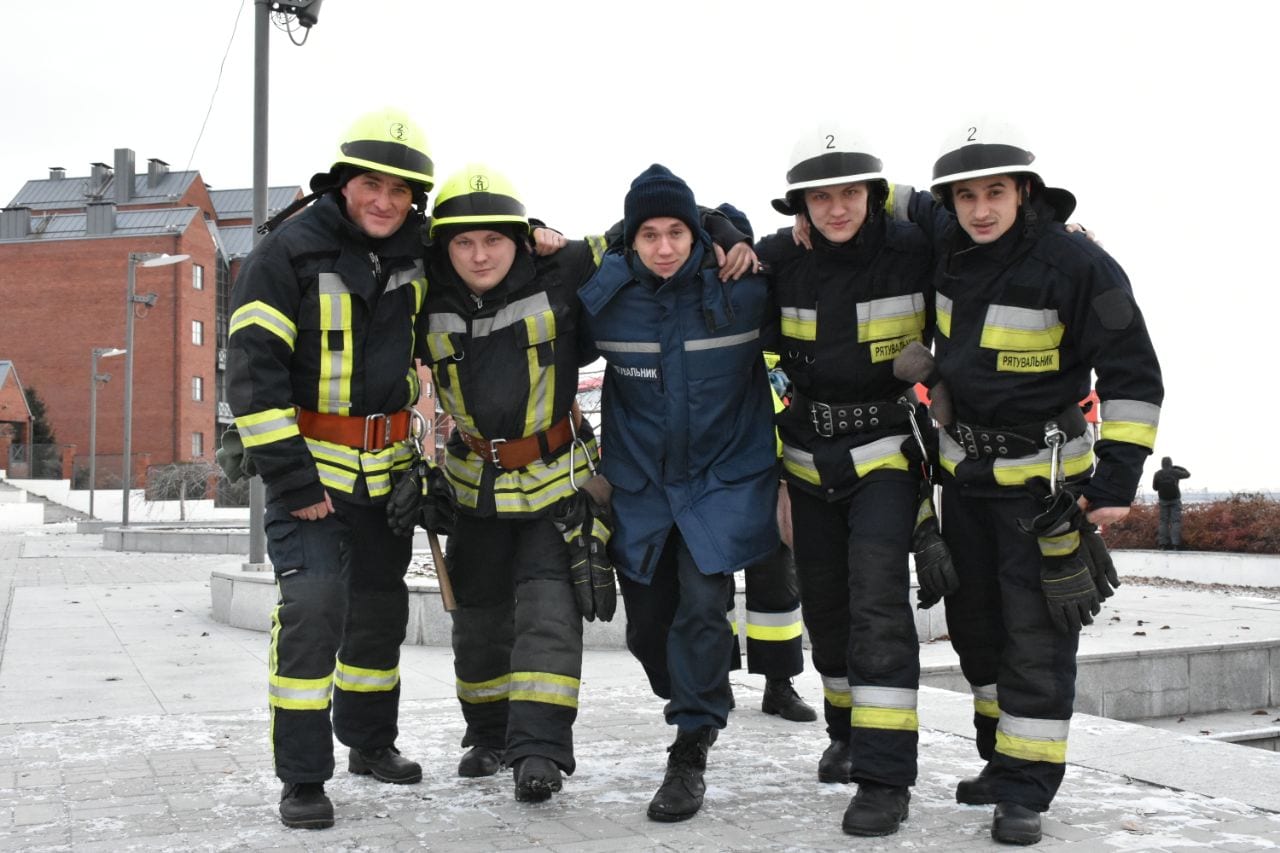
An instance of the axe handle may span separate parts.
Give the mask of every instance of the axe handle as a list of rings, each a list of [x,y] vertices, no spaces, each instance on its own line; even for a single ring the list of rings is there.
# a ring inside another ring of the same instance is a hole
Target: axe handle
[[[428,531],[428,539],[438,580],[443,608],[447,612],[454,612],[457,607],[449,575],[448,567],[440,545],[437,533]]]

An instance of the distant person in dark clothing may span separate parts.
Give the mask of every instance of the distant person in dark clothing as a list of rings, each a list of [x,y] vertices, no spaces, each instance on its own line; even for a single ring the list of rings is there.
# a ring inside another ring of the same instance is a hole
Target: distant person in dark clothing
[[[1157,492],[1159,503],[1159,516],[1157,538],[1157,545],[1162,550],[1180,550],[1182,546],[1181,537],[1181,497],[1179,481],[1190,476],[1186,467],[1172,465],[1171,457],[1165,456],[1162,460],[1162,468],[1153,475],[1152,488]]]

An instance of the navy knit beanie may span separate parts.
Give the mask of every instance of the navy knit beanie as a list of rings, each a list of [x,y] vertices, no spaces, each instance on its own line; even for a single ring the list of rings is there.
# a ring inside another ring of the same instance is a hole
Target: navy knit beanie
[[[658,217],[672,217],[684,221],[695,235],[700,231],[700,216],[693,193],[686,183],[661,164],[653,164],[633,180],[624,202],[623,238],[626,248],[630,248],[641,225],[647,220]]]

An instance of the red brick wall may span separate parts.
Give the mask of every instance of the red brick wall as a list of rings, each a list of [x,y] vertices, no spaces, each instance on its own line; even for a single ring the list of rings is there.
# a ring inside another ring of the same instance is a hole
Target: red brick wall
[[[152,465],[190,459],[192,431],[205,433],[205,456],[212,455],[215,402],[215,250],[208,228],[198,216],[184,233],[151,237],[116,237],[0,244],[0,357],[12,359],[25,386],[36,389],[44,401],[58,442],[78,446],[77,465],[87,465],[91,350],[95,347],[124,347],[128,253],[133,252],[188,253],[192,259],[173,266],[136,270],[137,294],[158,293],[158,303],[135,322],[133,453],[150,455]],[[99,360],[99,372],[112,373],[112,380],[99,388],[97,402],[99,455],[122,453],[125,355]],[[205,266],[204,290],[195,292],[191,286],[192,262]],[[191,344],[191,320],[203,321],[206,341],[200,348]],[[191,376],[204,376],[204,401],[191,401]]]

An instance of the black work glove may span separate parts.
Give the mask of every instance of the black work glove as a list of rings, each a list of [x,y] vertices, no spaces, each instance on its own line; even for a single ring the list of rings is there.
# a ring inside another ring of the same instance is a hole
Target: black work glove
[[[553,510],[552,521],[565,539],[569,552],[570,577],[578,610],[587,621],[611,621],[616,611],[617,595],[614,570],[607,552],[607,544],[612,532],[612,517],[608,506],[584,489],[560,501]]]
[[[453,490],[442,469],[420,459],[398,475],[386,507],[388,526],[398,535],[412,537],[418,524],[431,532],[448,536],[452,533],[455,515]]]
[[[232,425],[227,428],[221,436],[219,449],[215,453],[216,462],[223,471],[229,482],[236,483],[243,479],[250,478],[257,474],[256,467],[253,463],[251,458],[246,452],[240,435],[236,426]]]
[[[917,609],[929,609],[944,597],[957,591],[961,584],[953,564],[949,550],[941,536],[933,506],[930,485],[925,480],[922,485],[916,526],[912,536],[912,547],[918,584],[917,595]]]
[[[1042,591],[1054,626],[1062,633],[1079,632],[1083,626],[1092,624],[1094,615],[1100,613],[1101,601],[1099,589],[1095,582],[1089,549],[1083,546],[1080,531],[1085,517],[1072,493],[1064,488],[1055,496],[1044,496],[1045,510],[1031,519],[1017,522],[1024,532],[1036,536],[1042,559],[1040,575]],[[1044,491],[1038,484],[1029,484],[1033,491]]]
[[[1081,550],[1089,564],[1093,581],[1102,601],[1112,596],[1115,588],[1121,585],[1114,563],[1096,525],[1086,520],[1080,525]]]

